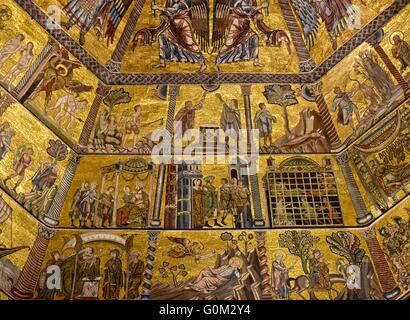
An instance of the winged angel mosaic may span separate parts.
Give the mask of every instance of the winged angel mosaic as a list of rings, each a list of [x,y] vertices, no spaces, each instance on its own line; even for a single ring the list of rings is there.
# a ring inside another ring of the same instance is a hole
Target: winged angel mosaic
[[[290,40],[284,31],[272,29],[265,24],[263,20],[268,13],[268,1],[258,5],[256,0],[214,0],[212,36],[210,38],[210,23],[209,0],[167,0],[163,8],[153,3],[152,8],[153,14],[159,12],[160,23],[157,27],[145,28],[137,31],[133,39],[133,50],[140,44],[145,45],[151,45],[158,40],[160,49],[159,55],[160,61],[155,67],[165,67],[167,61],[198,63],[200,73],[208,67],[203,53],[211,54],[216,53],[215,68],[219,72],[220,65],[226,63],[233,63],[245,61],[253,61],[254,66],[264,66],[259,60],[259,37],[262,36],[265,43],[268,47],[280,47],[284,42],[290,54]]]
[[[337,50],[337,39],[345,29],[361,30],[360,16],[360,12],[358,7],[352,4],[351,0],[290,0],[298,16],[302,26],[305,40],[309,48],[313,46],[316,38],[318,29],[322,23],[324,23],[331,40],[333,49]],[[366,5],[363,0],[362,1],[363,5]]]
[[[122,19],[127,11],[133,0],[69,0],[63,10],[68,17],[68,21],[62,25],[68,30],[75,25],[80,31],[80,37],[79,41],[82,46],[85,42],[85,35],[90,29],[94,29],[99,39],[100,38],[105,38],[107,42],[107,46],[113,42],[116,31]]]

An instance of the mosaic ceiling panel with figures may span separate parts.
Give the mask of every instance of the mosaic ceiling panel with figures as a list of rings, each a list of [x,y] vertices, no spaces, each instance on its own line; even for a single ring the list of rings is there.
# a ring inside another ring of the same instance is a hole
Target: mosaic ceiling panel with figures
[[[147,299],[162,300],[378,300],[407,298],[410,284],[410,40],[409,0],[2,0],[0,12],[0,299],[79,300]]]

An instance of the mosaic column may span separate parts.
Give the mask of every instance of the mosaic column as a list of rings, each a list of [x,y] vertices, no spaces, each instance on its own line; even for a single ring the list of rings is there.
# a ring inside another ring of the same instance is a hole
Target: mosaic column
[[[167,117],[166,126],[166,130],[170,133],[170,137],[172,137],[174,128],[174,120],[176,108],[176,102],[180,87],[179,85],[170,85],[169,94],[169,99],[170,97],[169,104]]]
[[[254,221],[254,225],[258,227],[262,227],[265,226],[265,220],[263,219],[262,212],[262,207],[260,199],[259,183],[257,174],[252,174],[254,175],[250,175],[251,195],[252,195],[253,209],[255,218]]]
[[[49,242],[56,232],[40,224],[39,223],[38,229],[38,233],[34,243],[31,249],[27,260],[14,287],[12,288],[11,293],[15,299],[29,299],[33,298],[35,289],[37,285],[38,278],[40,274],[42,265]]]
[[[279,0],[279,4],[281,9],[293,42],[299,60],[300,72],[308,72],[314,69],[316,66],[313,60],[311,59],[309,51],[307,50],[305,42],[303,38],[297,22],[294,15],[290,4],[288,0]]]
[[[15,100],[14,99],[9,93],[4,93],[5,95],[4,99],[0,102],[0,116],[2,116],[7,109],[13,104]]]
[[[256,226],[261,227],[265,225],[265,222],[262,215],[262,208],[260,198],[259,184],[257,172],[253,173],[249,174],[253,207],[254,217],[255,215],[254,224]],[[249,155],[252,149],[253,141],[252,129],[253,129],[252,121],[251,104],[250,98],[251,92],[251,85],[241,85],[241,90],[244,100],[245,111],[245,115],[247,134],[247,151]],[[253,157],[251,157],[251,161],[254,161]]]
[[[364,237],[368,247],[374,267],[376,271],[378,278],[386,299],[393,299],[399,295],[401,291],[399,287],[398,287],[384,254],[376,237],[376,232],[373,226],[369,228],[362,231],[361,232]]]
[[[178,85],[170,85],[169,92],[169,104],[167,117],[166,124],[166,129],[169,133],[169,137],[172,139],[174,128],[174,120],[176,109],[177,95],[178,97],[180,86]],[[162,195],[164,186],[164,182],[166,173],[166,165],[162,164],[159,164],[159,172],[158,176],[156,194],[156,198],[154,210],[154,216],[160,217],[161,208],[162,204]],[[158,217],[158,221],[150,224],[154,227],[160,226],[160,220]],[[172,166],[173,165],[168,165],[168,168]],[[167,216],[167,212],[165,215]]]
[[[119,183],[119,179],[121,174],[122,168],[121,162],[116,165],[115,178],[115,187],[114,200],[112,217],[111,224],[113,227],[117,227],[117,211],[118,207]]]
[[[152,285],[152,280],[154,267],[154,263],[156,252],[157,242],[159,234],[159,231],[149,231],[148,234],[149,237],[148,242],[148,252],[143,281],[143,286],[141,294],[141,300],[150,300],[150,293]]]
[[[245,111],[245,115],[247,134],[247,148],[248,154],[251,150],[251,148],[253,141],[252,137],[253,139],[252,133],[253,125],[252,121],[251,104],[250,98],[251,92],[251,85],[241,85],[241,92],[243,96],[244,102]]]
[[[384,63],[390,72],[394,77],[399,84],[405,93],[408,91],[409,87],[406,81],[403,77],[402,75],[393,63],[385,51],[380,45],[380,43],[384,37],[384,33],[383,29],[379,29],[370,39],[367,40],[369,44],[373,46],[373,47]]]
[[[90,138],[99,110],[101,104],[104,98],[108,93],[111,87],[104,84],[100,82],[96,91],[96,95],[91,106],[83,127],[79,140],[79,144],[78,145],[79,149],[83,149],[87,150]]]
[[[154,227],[159,227],[161,224],[161,217],[160,219],[162,200],[165,175],[166,167],[165,165],[159,165],[159,168],[157,184],[155,196],[154,212],[152,221],[151,222],[151,226]]]
[[[341,146],[342,143],[339,136],[337,132],[330,113],[329,108],[324,98],[322,90],[322,82],[320,81],[308,87],[312,90],[315,97],[315,99],[325,130],[329,138],[331,145],[331,149],[336,149]]]
[[[255,231],[256,238],[257,244],[257,250],[260,269],[262,281],[261,280],[262,294],[262,300],[272,300],[272,295],[270,283],[269,266],[267,262],[266,249],[265,245],[266,241],[266,231]]]
[[[42,218],[45,223],[51,226],[57,226],[59,223],[62,208],[67,197],[68,192],[71,186],[76,170],[82,157],[73,152],[71,152],[68,165],[65,170],[64,175],[62,179],[59,187],[48,211]]]
[[[123,32],[121,34],[120,38],[111,58],[106,65],[107,69],[113,72],[120,72],[121,64],[123,58],[131,38],[133,32],[137,23],[142,10],[146,0],[137,0],[135,3],[129,18]]]
[[[365,224],[373,219],[372,213],[368,212],[365,204],[349,164],[349,156],[347,152],[344,152],[336,157],[336,160],[341,168],[349,193],[351,197],[354,208],[356,212],[356,220],[358,224]]]

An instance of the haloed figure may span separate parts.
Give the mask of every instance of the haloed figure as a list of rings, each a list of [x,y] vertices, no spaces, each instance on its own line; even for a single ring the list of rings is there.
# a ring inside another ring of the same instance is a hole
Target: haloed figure
[[[391,41],[393,45],[392,52],[393,57],[397,59],[401,64],[401,71],[404,72],[410,65],[410,46],[399,33],[394,33],[392,37]]]

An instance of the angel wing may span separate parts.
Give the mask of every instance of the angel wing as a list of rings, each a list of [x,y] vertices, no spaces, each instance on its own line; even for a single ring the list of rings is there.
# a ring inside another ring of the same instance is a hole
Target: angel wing
[[[114,0],[109,12],[108,19],[106,27],[105,34],[104,34],[107,39],[107,46],[113,43],[115,34],[119,24],[126,12],[132,2],[132,0]]]
[[[225,31],[228,26],[228,21],[230,10],[230,0],[215,0],[214,3],[213,26],[212,35],[212,52],[217,52],[223,46],[225,35]]]
[[[171,237],[167,237],[169,240],[173,242],[183,246],[183,247],[188,248],[191,242],[189,239],[185,238]]]
[[[357,11],[357,7],[352,5],[351,0],[339,0],[335,1],[330,1],[331,9],[335,16],[335,23],[333,29],[333,31],[337,37],[345,30],[351,26],[352,22],[358,19],[360,20],[359,12]]]
[[[195,37],[202,51],[208,52],[209,44],[209,4],[208,0],[192,0],[192,3],[190,13],[193,28]]]
[[[318,28],[320,23],[318,14],[313,6],[309,0],[291,0],[291,2],[301,23],[304,33],[304,37],[309,49],[313,46],[317,33]]]
[[[87,92],[92,90],[92,87],[87,85],[82,84],[80,81],[74,80],[73,80],[66,81],[66,82],[65,87],[77,93]]]
[[[176,246],[178,247],[173,247],[169,249],[167,253],[169,257],[174,258],[183,258],[187,256],[188,256],[187,252],[183,250],[180,246]]]

